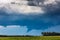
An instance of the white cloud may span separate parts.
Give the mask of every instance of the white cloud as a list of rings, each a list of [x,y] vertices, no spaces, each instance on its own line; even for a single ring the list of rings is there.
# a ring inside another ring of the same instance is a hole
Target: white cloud
[[[0,26],[0,30],[2,28],[4,28],[4,26]]]
[[[44,3],[45,5],[50,4],[56,4],[56,0],[45,0]]]
[[[27,31],[27,27],[25,26],[14,25],[10,25],[5,27],[4,26],[0,26],[0,35],[25,35]]]
[[[33,6],[23,5],[18,6],[20,5],[15,6],[17,5],[12,5],[10,6],[12,11],[14,11],[18,13],[27,14],[32,13],[36,14],[34,13],[41,13],[41,14],[45,12],[41,9],[43,8]]]
[[[37,13],[41,13],[41,14],[45,12],[43,11],[42,7],[33,6],[29,6],[28,3],[28,1],[15,0],[11,1],[8,0],[8,2],[7,0],[2,0],[4,1],[1,0],[0,1],[1,1],[0,5],[0,8],[4,7],[5,8],[7,13],[9,13],[16,12],[22,14],[20,13],[25,14],[35,13],[33,14]],[[15,2],[15,4],[11,4],[11,2]],[[5,1],[6,1],[6,3],[4,2]]]
[[[23,26],[15,25],[11,25],[4,27],[5,26],[0,26],[0,35],[32,35],[37,36],[41,35],[42,30],[36,30],[32,29],[31,31],[27,32],[28,30],[27,26]]]

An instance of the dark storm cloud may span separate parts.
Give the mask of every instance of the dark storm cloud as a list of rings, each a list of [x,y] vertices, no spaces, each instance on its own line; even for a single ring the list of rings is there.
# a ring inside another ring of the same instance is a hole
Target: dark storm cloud
[[[28,5],[31,6],[39,6],[44,8],[41,8],[48,12],[49,11],[55,11],[59,9],[60,9],[60,1],[58,0],[53,0],[55,1],[51,0],[51,1],[46,0],[48,1],[44,0],[26,0],[28,1]]]
[[[43,0],[26,0],[28,1],[28,5],[33,6],[39,6],[40,1],[41,3],[45,1]]]
[[[37,15],[33,14],[29,15],[19,14],[13,14],[15,13],[10,14],[6,13],[4,9],[0,10],[0,25],[5,25],[3,26],[10,25],[18,25],[27,26],[29,30],[34,29],[45,29],[52,26],[60,25],[60,6],[59,1],[57,5],[48,4],[50,5],[43,5],[44,9],[45,11],[46,9],[46,13],[45,13],[41,15],[42,14]]]

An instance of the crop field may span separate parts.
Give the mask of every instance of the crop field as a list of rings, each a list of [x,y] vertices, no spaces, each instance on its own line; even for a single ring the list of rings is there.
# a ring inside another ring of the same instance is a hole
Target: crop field
[[[0,37],[0,40],[60,40],[60,36],[40,36],[38,37]]]

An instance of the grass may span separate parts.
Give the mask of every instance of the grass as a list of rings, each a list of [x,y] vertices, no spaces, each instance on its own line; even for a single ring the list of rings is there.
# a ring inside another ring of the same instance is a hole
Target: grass
[[[38,37],[0,37],[0,40],[60,40],[60,36],[40,36]]]

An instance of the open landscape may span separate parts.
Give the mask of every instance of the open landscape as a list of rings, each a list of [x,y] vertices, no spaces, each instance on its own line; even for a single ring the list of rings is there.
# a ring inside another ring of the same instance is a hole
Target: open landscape
[[[0,40],[60,40],[60,0],[0,0]]]
[[[35,36],[33,37],[0,37],[0,40],[60,40],[60,36]]]

